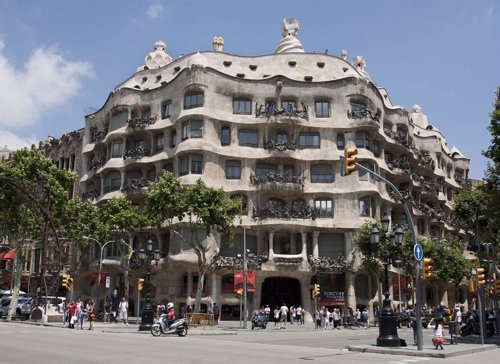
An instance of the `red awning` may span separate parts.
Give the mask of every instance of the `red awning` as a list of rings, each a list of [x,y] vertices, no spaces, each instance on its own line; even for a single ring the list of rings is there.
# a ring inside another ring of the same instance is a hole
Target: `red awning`
[[[4,254],[3,259],[7,260],[11,259],[9,260],[14,260],[15,256],[15,249],[12,249],[10,250],[6,253]]]

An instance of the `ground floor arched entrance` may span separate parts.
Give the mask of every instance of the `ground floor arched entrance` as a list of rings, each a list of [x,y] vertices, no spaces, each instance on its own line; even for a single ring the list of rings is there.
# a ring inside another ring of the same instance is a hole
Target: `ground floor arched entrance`
[[[293,278],[281,277],[270,277],[265,279],[262,284],[261,299],[260,305],[268,305],[272,309],[277,306],[279,307],[284,304],[288,306],[288,307],[301,305],[301,289],[299,280]]]

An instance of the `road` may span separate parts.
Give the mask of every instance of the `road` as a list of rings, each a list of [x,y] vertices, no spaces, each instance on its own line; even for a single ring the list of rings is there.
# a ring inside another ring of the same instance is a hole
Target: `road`
[[[98,363],[116,364],[131,363],[201,363],[205,364],[220,363],[284,364],[309,362],[322,363],[342,362],[348,364],[354,363],[389,364],[427,363],[486,364],[498,362],[498,350],[461,356],[447,359],[428,358],[348,352],[343,347],[354,344],[373,344],[378,334],[377,328],[337,331],[291,330],[257,330],[220,332],[216,335],[196,335],[195,330],[185,338],[170,335],[156,338],[147,333],[139,333],[135,331],[118,332],[97,330],[91,331],[0,322],[0,363],[4,364],[37,362],[37,364]],[[400,337],[411,337],[411,330],[401,330]],[[424,338],[429,339],[430,331],[426,331]]]

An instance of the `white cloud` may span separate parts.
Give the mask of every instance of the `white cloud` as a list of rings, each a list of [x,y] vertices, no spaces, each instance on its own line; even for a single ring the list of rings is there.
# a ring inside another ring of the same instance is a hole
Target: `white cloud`
[[[83,78],[95,76],[92,67],[88,62],[66,61],[56,47],[34,49],[23,69],[17,69],[11,64],[3,51],[5,45],[2,39],[0,39],[0,98],[0,127],[6,127],[13,129],[36,124],[44,114],[64,104],[80,90]]]
[[[39,139],[33,134],[26,138],[17,135],[13,133],[6,130],[0,130],[0,147],[7,146],[9,150],[15,150],[20,149],[25,147],[30,148],[32,144],[38,147]]]
[[[160,17],[163,12],[164,9],[162,5],[160,4],[152,4],[147,10],[146,12],[149,18],[154,19]]]

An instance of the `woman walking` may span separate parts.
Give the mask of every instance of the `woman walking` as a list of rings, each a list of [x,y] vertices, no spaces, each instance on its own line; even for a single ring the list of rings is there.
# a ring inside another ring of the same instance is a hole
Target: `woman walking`
[[[89,300],[87,311],[88,317],[89,326],[88,330],[93,330],[93,321],[95,317],[94,306],[94,302],[91,300]]]

